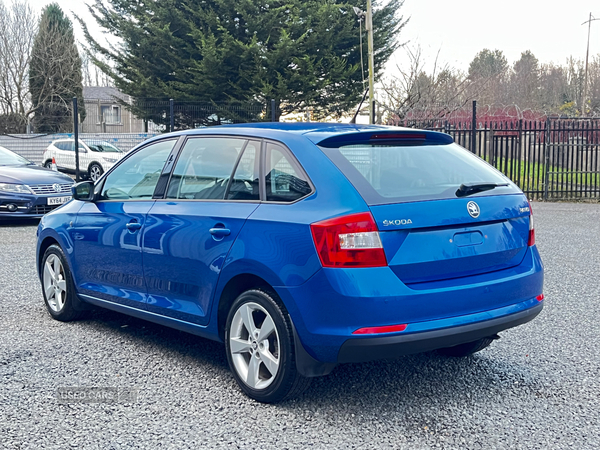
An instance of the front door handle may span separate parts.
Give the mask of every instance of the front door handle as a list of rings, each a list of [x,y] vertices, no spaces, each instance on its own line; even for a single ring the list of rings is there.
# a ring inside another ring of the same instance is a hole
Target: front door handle
[[[135,231],[139,230],[142,226],[142,224],[137,222],[130,222],[125,226],[127,227],[129,231]]]
[[[216,237],[222,237],[230,235],[231,233],[230,229],[224,228],[211,228],[209,231],[211,235],[215,236]]]

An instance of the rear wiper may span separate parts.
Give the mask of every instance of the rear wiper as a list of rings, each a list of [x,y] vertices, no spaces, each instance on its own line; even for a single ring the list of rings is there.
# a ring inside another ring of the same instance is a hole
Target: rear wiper
[[[499,187],[508,186],[508,183],[487,183],[463,183],[454,194],[458,197],[462,197],[489,190]]]

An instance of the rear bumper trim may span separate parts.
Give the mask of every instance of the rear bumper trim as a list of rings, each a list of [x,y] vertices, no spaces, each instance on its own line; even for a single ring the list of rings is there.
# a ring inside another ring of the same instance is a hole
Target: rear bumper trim
[[[543,310],[543,302],[526,310],[505,316],[480,322],[437,330],[401,335],[360,339],[349,339],[341,346],[338,356],[338,363],[362,362],[380,359],[392,358],[404,355],[429,351],[441,348],[450,347],[494,335],[499,332],[522,324],[532,320]]]

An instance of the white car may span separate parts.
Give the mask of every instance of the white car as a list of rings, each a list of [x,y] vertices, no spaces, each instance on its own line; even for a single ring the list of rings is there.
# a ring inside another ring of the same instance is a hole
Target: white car
[[[105,172],[111,168],[115,163],[125,155],[125,153],[110,143],[102,141],[86,140],[79,140],[79,172],[94,182]],[[52,168],[52,160],[54,157],[58,171],[62,172],[75,174],[76,167],[76,163],[74,147],[74,139],[60,139],[52,142],[44,151],[43,156],[43,165],[48,168]]]

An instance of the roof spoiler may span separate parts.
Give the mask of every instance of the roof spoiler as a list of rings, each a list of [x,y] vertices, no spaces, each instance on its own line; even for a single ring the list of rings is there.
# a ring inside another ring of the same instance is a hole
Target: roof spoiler
[[[355,145],[396,145],[401,146],[412,145],[439,145],[450,144],[454,142],[453,138],[447,134],[438,132],[421,130],[388,130],[377,130],[379,131],[355,132],[341,134],[327,138],[317,143],[318,146],[329,148],[338,148],[342,146]]]

